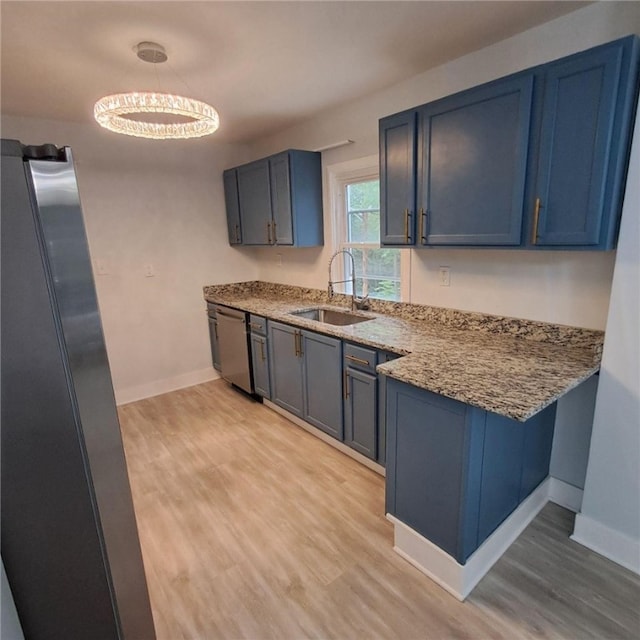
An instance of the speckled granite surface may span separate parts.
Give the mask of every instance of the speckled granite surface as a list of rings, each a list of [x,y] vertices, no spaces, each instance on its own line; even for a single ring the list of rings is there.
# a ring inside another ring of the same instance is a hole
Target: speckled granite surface
[[[556,400],[599,369],[604,333],[599,331],[434,307],[372,300],[372,311],[355,313],[371,319],[355,325],[334,326],[294,316],[291,312],[319,306],[349,308],[351,298],[337,294],[330,302],[326,291],[254,281],[203,287],[206,301],[231,306],[269,318],[362,344],[394,352],[405,356],[378,366],[378,373],[523,422]]]

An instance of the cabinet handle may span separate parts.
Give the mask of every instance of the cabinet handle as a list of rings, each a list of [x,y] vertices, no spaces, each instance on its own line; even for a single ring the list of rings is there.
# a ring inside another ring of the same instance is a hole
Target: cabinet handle
[[[537,244],[538,233],[539,213],[540,215],[541,202],[540,198],[536,198],[535,202],[534,211],[534,216],[532,238],[532,244]]]
[[[267,230],[268,240],[268,244],[270,244],[272,243],[271,238],[271,222],[267,222]]]
[[[275,220],[271,223],[272,225],[272,234],[273,244],[276,244],[277,242],[276,226],[276,222]]]
[[[419,238],[421,243],[424,243],[426,241],[425,234],[425,220],[427,216],[427,213],[424,208],[421,208],[419,212]]]
[[[404,222],[404,226],[405,240],[408,245],[409,243],[409,222],[410,212],[408,208],[404,210],[404,215],[405,217]]]
[[[239,226],[237,223],[235,226],[235,234],[236,242],[239,243],[240,241],[239,230]]]
[[[343,397],[345,400],[349,398],[348,378],[348,374],[347,369],[343,369]]]
[[[259,342],[260,346],[260,349],[261,361],[264,362],[266,358],[265,359],[264,348],[264,343],[261,339]]]
[[[300,331],[296,330],[294,332],[294,345],[295,353],[296,357],[302,357],[303,353],[302,348],[302,336]]]
[[[370,364],[368,360],[366,360],[353,356],[349,355],[345,355],[345,359],[347,359],[351,361],[368,367]]]
[[[260,330],[261,332],[263,328],[261,324],[252,322],[250,322],[249,325],[251,329]]]
[[[218,340],[218,335],[217,322],[214,322],[214,331],[215,339]]]

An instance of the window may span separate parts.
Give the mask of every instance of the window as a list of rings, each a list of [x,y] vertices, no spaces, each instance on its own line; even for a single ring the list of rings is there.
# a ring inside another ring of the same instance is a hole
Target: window
[[[354,258],[356,281],[356,295],[387,300],[399,301],[407,298],[405,291],[408,287],[408,278],[403,278],[403,272],[408,272],[408,251],[404,250],[380,247],[380,212],[379,181],[377,173],[376,158],[371,165],[354,170],[333,173],[332,183],[336,213],[335,219],[336,225],[335,232],[336,248],[350,251]],[[351,262],[348,256],[343,255],[341,279],[335,273],[333,278],[348,280],[351,276]],[[346,293],[351,293],[351,286],[348,281],[343,288]]]

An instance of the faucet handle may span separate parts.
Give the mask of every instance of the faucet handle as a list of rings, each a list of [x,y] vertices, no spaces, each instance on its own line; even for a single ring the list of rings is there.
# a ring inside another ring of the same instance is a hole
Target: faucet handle
[[[368,295],[361,298],[355,297],[354,298],[355,305],[357,309],[362,310],[368,310],[370,307],[370,302],[369,297]]]

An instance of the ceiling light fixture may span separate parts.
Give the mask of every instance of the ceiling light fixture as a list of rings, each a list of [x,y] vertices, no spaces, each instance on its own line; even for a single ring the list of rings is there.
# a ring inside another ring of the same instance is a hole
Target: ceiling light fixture
[[[182,96],[158,92],[132,92],[108,95],[97,101],[94,106],[94,116],[98,124],[114,132],[132,136],[156,139],[181,139],[201,137],[214,133],[219,128],[219,115],[213,107],[203,102]],[[165,62],[167,57],[164,47],[156,43],[142,41],[135,48],[138,58],[146,62],[157,64]],[[156,122],[144,120],[138,120],[128,117],[133,114],[166,114],[188,118],[188,121],[166,122]]]

